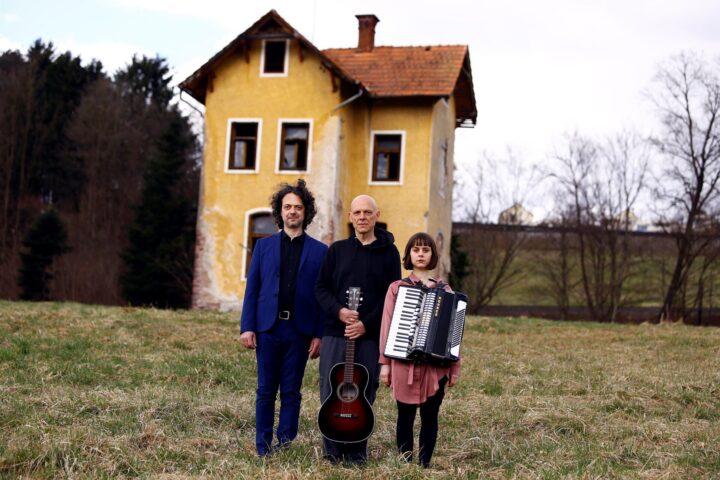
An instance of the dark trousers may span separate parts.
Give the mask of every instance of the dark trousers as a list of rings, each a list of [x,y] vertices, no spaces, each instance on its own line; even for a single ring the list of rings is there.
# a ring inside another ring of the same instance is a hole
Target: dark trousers
[[[444,397],[445,391],[444,387],[447,382],[447,377],[442,377],[439,390],[420,405],[403,403],[397,400],[398,415],[396,429],[396,437],[398,450],[407,460],[412,460],[413,442],[413,426],[418,405],[420,409],[421,425],[419,437],[419,456],[420,464],[426,467],[429,465],[436,443],[438,431],[438,419],[440,407]]]
[[[301,388],[311,339],[298,331],[290,321],[277,319],[271,330],[256,334],[256,354],[258,370],[258,385],[256,399],[256,447],[259,455],[264,455],[269,452],[273,437],[273,428],[275,412],[275,402],[278,390],[280,391],[280,410],[277,431],[277,440],[281,445],[291,441],[297,436],[301,402]]]
[[[346,342],[344,337],[323,336],[321,345],[319,370],[320,376],[320,397],[322,402],[329,397],[332,393],[329,377],[332,367],[338,363],[345,363],[345,348]],[[379,385],[378,341],[369,339],[360,339],[355,341],[355,362],[363,365],[368,369],[369,379],[366,395],[368,402],[372,405],[376,397],[376,393]],[[356,463],[361,463],[367,460],[367,441],[355,443],[345,443],[333,442],[323,438],[324,455],[328,458],[334,460],[344,460]]]

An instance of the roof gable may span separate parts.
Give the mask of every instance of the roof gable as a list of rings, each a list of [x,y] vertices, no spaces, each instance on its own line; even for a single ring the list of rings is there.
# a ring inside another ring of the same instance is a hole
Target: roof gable
[[[200,102],[204,104],[208,82],[212,75],[213,68],[230,56],[239,52],[245,56],[246,62],[249,61],[249,41],[263,39],[297,39],[301,46],[319,56],[322,64],[342,80],[354,84],[359,83],[354,80],[338,66],[284,20],[275,10],[271,10],[211,58],[190,76],[179,84],[180,88],[191,95]]]

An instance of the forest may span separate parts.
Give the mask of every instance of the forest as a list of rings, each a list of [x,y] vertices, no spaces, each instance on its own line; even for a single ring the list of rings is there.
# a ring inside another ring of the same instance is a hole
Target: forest
[[[187,307],[190,303],[199,171],[200,146],[189,119],[180,111],[171,84],[170,69],[165,59],[133,56],[124,68],[109,74],[98,61],[85,62],[70,52],[58,53],[52,44],[37,40],[26,52],[6,51],[0,54],[0,269],[0,299],[58,300],[102,304],[150,305],[160,307]]]

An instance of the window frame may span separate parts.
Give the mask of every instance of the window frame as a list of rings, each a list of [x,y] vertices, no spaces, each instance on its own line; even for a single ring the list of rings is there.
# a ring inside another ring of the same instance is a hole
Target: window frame
[[[250,234],[252,218],[258,216],[261,214],[268,214],[272,219],[272,209],[267,207],[248,209],[245,213],[244,232],[244,239],[243,243],[244,247],[244,252],[242,262],[241,280],[246,282],[250,264],[250,246],[249,244],[252,239]],[[265,236],[260,238],[266,238]]]
[[[403,186],[406,143],[406,130],[371,130],[370,135],[370,147],[368,183],[369,185],[380,186]],[[376,144],[375,137],[379,135],[400,135],[400,155],[398,173],[398,180],[373,180],[375,165],[375,146]]]
[[[258,174],[260,169],[262,124],[262,118],[228,118],[226,138],[226,148],[224,164],[224,172],[230,174]],[[231,159],[230,157],[232,149],[233,137],[233,123],[256,123],[257,125],[256,145],[255,158],[255,165],[254,169],[230,168]]]
[[[277,139],[275,159],[275,173],[279,175],[289,174],[287,175],[307,174],[311,172],[312,147],[313,143],[313,130],[314,123],[312,118],[279,118],[277,126]],[[302,123],[308,123],[308,132],[306,165],[304,170],[289,170],[281,169],[282,157],[284,150],[283,127],[284,124],[299,124]]]
[[[274,39],[270,40],[266,39],[262,39],[262,50],[260,60],[260,72],[259,70],[260,77],[287,77],[289,69],[290,45],[290,39]],[[282,42],[285,41],[284,71],[280,73],[278,72],[272,72],[268,73],[264,71],[265,67],[266,47],[267,42]]]

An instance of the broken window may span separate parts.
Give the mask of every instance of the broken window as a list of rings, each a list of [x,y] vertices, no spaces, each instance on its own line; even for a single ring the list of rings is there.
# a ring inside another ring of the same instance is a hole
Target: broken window
[[[247,276],[247,272],[249,271],[252,254],[258,241],[263,238],[270,236],[278,231],[275,221],[271,213],[265,212],[250,215],[248,229],[248,244],[246,247],[246,271],[245,276]]]
[[[258,122],[232,122],[230,130],[230,148],[228,170],[256,170],[257,160]]]
[[[310,123],[281,123],[281,142],[279,171],[306,171],[308,164],[308,149],[310,130]]]
[[[278,75],[286,74],[287,40],[268,41],[268,40],[264,42],[263,61],[263,74]]]
[[[389,181],[396,182],[400,181],[400,172],[402,153],[402,134],[374,134],[373,153],[372,181]]]

